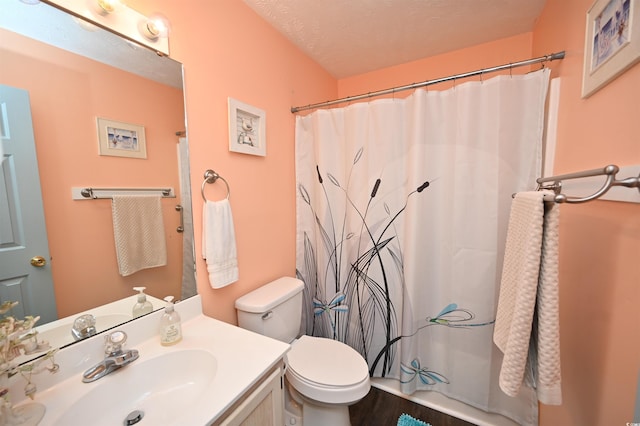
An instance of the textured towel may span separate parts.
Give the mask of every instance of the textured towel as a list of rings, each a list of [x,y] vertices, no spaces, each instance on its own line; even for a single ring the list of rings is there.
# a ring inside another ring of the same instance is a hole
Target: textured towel
[[[559,210],[555,203],[544,203],[543,197],[547,191],[516,193],[512,206],[507,237],[500,293],[494,330],[494,342],[504,354],[499,381],[500,388],[508,395],[516,397],[523,381],[527,361],[533,370],[533,378],[539,401],[545,404],[561,405],[558,285],[558,232]]]
[[[418,420],[412,417],[407,414],[402,414],[399,418],[397,425],[398,426],[431,426],[431,425],[420,420]]]
[[[210,201],[205,201],[203,208],[203,256],[206,260],[210,284],[212,288],[221,288],[238,280],[239,275],[237,262],[236,245],[234,227],[230,204],[226,198],[222,200],[214,202]]]
[[[140,270],[154,267],[163,266],[167,263],[166,245],[160,195],[114,195],[112,201],[112,210],[114,235],[119,272],[122,276],[128,276]]]

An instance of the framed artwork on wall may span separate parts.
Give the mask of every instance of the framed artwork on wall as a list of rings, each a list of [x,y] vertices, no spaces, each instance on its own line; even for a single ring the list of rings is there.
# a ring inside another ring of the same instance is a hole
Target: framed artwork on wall
[[[232,98],[228,98],[229,118],[229,150],[235,152],[260,156],[266,156],[266,113],[262,110]]]
[[[583,74],[582,97],[587,98],[624,72],[640,60],[640,0],[596,0],[587,13]]]
[[[97,120],[97,126],[99,145],[99,154],[105,156],[112,156],[136,158],[143,159],[147,159],[146,148],[145,130],[143,126],[116,121],[98,117]]]

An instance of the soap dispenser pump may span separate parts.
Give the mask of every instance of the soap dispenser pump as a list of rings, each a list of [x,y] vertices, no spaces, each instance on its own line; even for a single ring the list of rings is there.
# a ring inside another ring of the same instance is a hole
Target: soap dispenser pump
[[[153,305],[147,300],[146,295],[144,291],[147,287],[133,287],[133,290],[140,292],[137,297],[137,301],[133,307],[132,312],[133,318],[137,318],[153,311]]]
[[[164,298],[167,303],[163,314],[161,318],[160,327],[160,338],[162,346],[168,346],[176,344],[182,339],[181,322],[180,316],[174,309],[174,305],[172,302],[174,298],[173,296],[168,296]]]

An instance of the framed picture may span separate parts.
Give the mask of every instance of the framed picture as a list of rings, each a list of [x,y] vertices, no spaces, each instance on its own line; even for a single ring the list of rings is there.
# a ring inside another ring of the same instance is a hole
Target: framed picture
[[[587,13],[584,59],[582,97],[588,97],[614,79],[640,60],[640,0],[597,0],[591,7]]]
[[[250,105],[241,102],[232,98],[228,98],[229,118],[229,150],[235,152],[260,156],[266,156],[266,134],[265,127],[266,116],[264,111]]]
[[[97,124],[100,155],[147,159],[146,148],[145,131],[143,126],[110,120],[98,117]]]

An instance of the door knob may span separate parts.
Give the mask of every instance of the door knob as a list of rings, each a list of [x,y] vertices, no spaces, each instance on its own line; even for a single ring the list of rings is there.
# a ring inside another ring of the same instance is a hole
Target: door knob
[[[32,266],[38,267],[42,267],[46,265],[46,260],[44,257],[40,256],[34,256],[31,260],[30,262]]]

